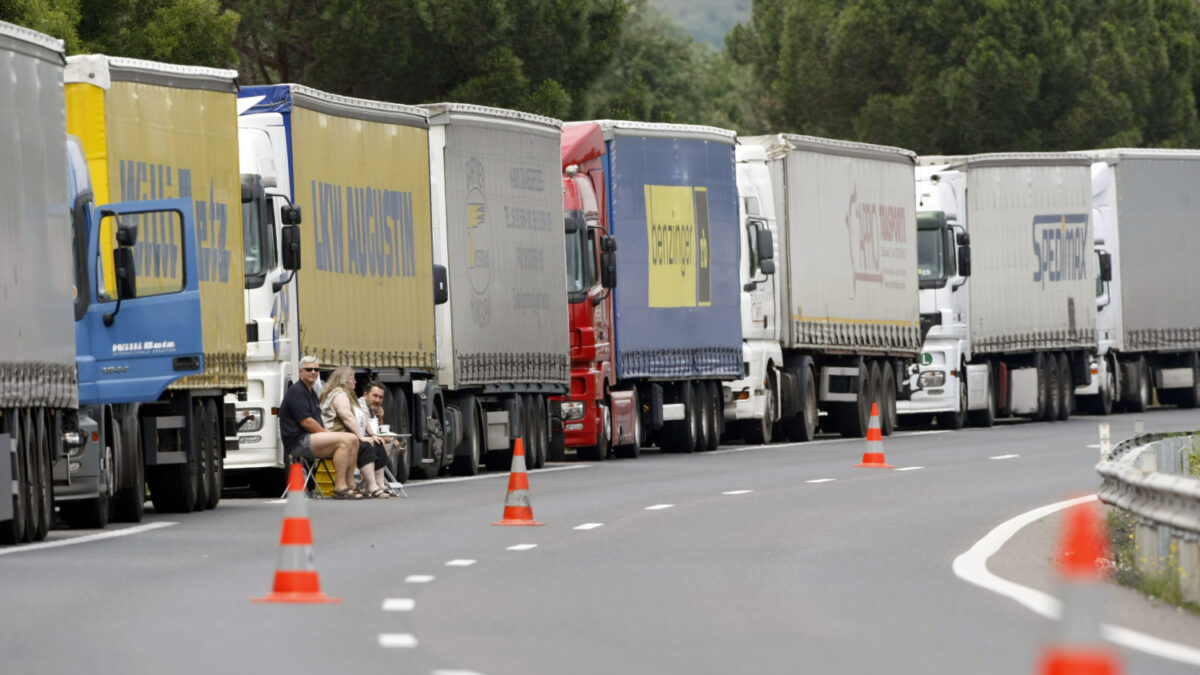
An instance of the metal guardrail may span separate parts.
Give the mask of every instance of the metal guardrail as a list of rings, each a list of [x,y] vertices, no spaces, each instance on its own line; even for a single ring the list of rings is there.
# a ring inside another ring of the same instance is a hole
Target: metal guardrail
[[[1191,602],[1200,603],[1200,479],[1192,473],[1191,456],[1200,445],[1200,431],[1183,434],[1142,434],[1120,444],[1095,467],[1103,480],[1097,493],[1100,500],[1132,514],[1138,520],[1134,535],[1138,558],[1138,570],[1146,574],[1167,574],[1177,576],[1183,597]]]

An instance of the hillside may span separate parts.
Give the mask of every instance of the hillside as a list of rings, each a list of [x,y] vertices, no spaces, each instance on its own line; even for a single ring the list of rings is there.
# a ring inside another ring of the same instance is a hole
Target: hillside
[[[751,13],[752,0],[650,0],[651,4],[681,25],[694,40],[707,43],[717,50],[723,50],[725,36],[734,25],[748,21]]]

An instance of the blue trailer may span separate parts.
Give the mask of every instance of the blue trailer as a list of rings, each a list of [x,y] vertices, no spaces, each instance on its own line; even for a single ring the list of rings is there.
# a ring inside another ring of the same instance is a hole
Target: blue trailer
[[[723,382],[742,376],[742,347],[739,272],[740,249],[735,158],[735,132],[711,127],[607,121],[601,124],[607,146],[603,164],[608,222],[616,242],[614,304],[617,389],[636,392],[641,426],[655,443],[667,451],[688,452],[718,447],[724,424],[724,403],[730,394]]]

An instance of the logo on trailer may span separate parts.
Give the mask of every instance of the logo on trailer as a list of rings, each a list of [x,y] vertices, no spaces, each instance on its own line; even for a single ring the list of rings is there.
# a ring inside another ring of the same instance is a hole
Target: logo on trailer
[[[1045,288],[1047,282],[1088,280],[1088,261],[1091,255],[1092,244],[1088,231],[1088,216],[1084,213],[1068,214],[1038,215],[1033,217],[1032,234],[1033,255],[1038,259],[1032,280]]]
[[[647,185],[644,185],[648,243],[648,299],[650,307],[686,307],[707,306],[711,304],[710,229],[707,187]]]
[[[465,168],[467,192],[466,202],[467,254],[468,279],[474,294],[471,300],[471,311],[473,320],[479,327],[490,324],[492,311],[490,298],[487,294],[490,285],[491,269],[492,237],[485,186],[485,176],[483,163],[475,157],[467,159]]]
[[[904,288],[906,276],[907,220],[905,207],[859,200],[856,185],[850,197],[844,222],[847,228],[849,249],[854,271],[854,291],[860,282]],[[896,263],[888,266],[889,261]]]

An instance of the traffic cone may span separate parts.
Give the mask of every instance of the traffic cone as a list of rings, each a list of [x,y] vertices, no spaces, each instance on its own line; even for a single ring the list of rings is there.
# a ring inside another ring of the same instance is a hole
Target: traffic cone
[[[1118,675],[1123,671],[1115,651],[1106,647],[1101,640],[1099,619],[1101,574],[1096,562],[1104,557],[1106,548],[1104,530],[1091,504],[1084,503],[1073,506],[1067,514],[1059,558],[1059,571],[1064,583],[1062,624],[1058,643],[1052,645],[1043,652],[1037,672],[1041,675]]]
[[[509,483],[502,520],[492,524],[499,526],[541,526],[545,524],[534,520],[529,498],[529,487],[524,456],[523,440],[518,437],[515,442]]]
[[[319,579],[313,563],[312,547],[313,541],[310,521],[307,514],[303,469],[299,463],[293,463],[290,470],[288,494],[281,536],[281,547],[277,565],[272,593],[262,598],[252,598],[252,602],[315,603],[341,603],[341,598],[330,598],[320,591]]]
[[[866,440],[866,449],[863,455],[862,462],[854,467],[871,468],[896,468],[886,463],[882,446],[882,437],[878,407],[877,403],[872,403],[871,414]]]

